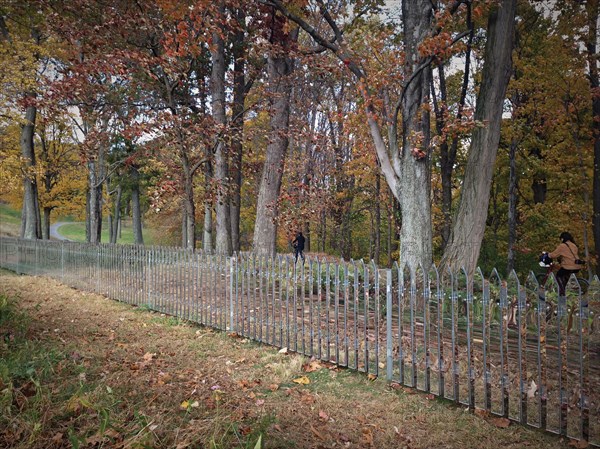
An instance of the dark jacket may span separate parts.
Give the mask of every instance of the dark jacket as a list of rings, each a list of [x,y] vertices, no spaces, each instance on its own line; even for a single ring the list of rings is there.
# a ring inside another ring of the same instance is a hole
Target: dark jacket
[[[296,249],[301,250],[305,249],[304,248],[305,242],[305,237],[302,235],[300,235],[296,237],[296,238],[292,243]]]

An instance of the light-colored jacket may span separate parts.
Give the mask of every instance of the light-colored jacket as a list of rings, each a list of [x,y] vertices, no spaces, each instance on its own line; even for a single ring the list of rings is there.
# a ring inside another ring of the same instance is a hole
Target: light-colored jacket
[[[559,244],[555,250],[549,254],[550,258],[557,260],[560,264],[561,268],[572,270],[576,270],[581,268],[581,265],[575,264],[575,260],[579,259],[577,246],[571,241],[567,241],[567,242]]]

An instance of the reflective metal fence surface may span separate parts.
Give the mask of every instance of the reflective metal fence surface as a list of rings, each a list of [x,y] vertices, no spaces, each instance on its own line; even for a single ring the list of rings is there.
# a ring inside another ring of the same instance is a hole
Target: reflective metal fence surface
[[[296,264],[291,256],[261,257],[246,253],[228,257],[172,248],[80,243],[0,238],[0,266],[18,273],[52,277],[69,286],[161,312],[343,366],[378,376],[475,408],[600,446],[600,281],[596,278],[588,285],[572,277],[562,297],[553,276],[541,287],[533,272],[521,283],[514,272],[503,280],[495,270],[486,278],[479,269],[475,274],[440,272],[434,267],[411,269],[396,265],[390,270],[363,261],[337,262],[310,259]]]

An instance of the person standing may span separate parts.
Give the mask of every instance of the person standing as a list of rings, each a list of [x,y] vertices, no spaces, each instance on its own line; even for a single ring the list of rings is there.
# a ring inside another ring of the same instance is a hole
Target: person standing
[[[294,250],[295,262],[296,264],[299,254],[301,258],[303,263],[304,263],[305,259],[305,257],[303,253],[304,249],[305,242],[305,238],[302,233],[303,232],[298,232],[295,239],[294,239],[292,243]]]

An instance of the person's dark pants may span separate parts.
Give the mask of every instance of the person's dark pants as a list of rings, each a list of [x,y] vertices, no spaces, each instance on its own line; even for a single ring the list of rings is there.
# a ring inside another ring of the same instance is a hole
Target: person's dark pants
[[[559,287],[559,295],[564,296],[565,294],[566,286],[570,278],[571,274],[576,273],[580,271],[579,269],[572,270],[560,268],[556,275],[557,282]]]
[[[305,259],[303,252],[303,248],[296,247],[295,250],[295,262],[297,262],[298,258],[299,254],[303,263]]]

